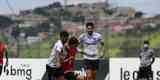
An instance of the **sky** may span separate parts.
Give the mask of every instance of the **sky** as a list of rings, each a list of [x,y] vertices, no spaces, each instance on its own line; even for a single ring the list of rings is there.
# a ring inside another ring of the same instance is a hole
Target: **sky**
[[[130,6],[135,8],[137,12],[138,11],[141,11],[145,13],[147,17],[147,14],[149,16],[153,16],[159,14],[160,14],[160,0],[110,0],[109,3],[113,6]]]
[[[153,15],[160,14],[160,0],[109,0],[109,3],[113,6],[127,6],[135,8],[137,11],[141,11],[146,13],[146,15],[151,15],[151,16]],[[47,5],[54,2],[55,1],[60,1],[63,5],[64,1],[65,0],[8,0],[14,11],[14,14],[15,13],[17,13],[21,10],[32,9],[36,7],[43,6]],[[13,13],[8,7],[6,3],[7,0],[0,0],[0,14],[9,14]],[[81,2],[86,3],[84,2],[88,3],[99,2],[103,2],[106,0],[67,0],[67,4],[72,4],[83,3]]]
[[[14,11],[14,12],[9,9],[6,2],[7,0],[0,0],[0,14],[5,14],[18,13],[20,10],[33,9],[36,7],[43,6],[50,4],[56,1],[58,1],[62,3],[63,4],[64,4],[64,0],[9,0],[8,1],[12,7]],[[74,4],[83,3],[81,2],[86,3],[90,3],[102,1],[106,1],[104,0],[67,0],[68,4]]]

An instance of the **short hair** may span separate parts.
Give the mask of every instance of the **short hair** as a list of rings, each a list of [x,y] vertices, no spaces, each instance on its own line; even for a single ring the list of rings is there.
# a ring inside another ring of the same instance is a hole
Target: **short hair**
[[[87,24],[86,22],[86,27],[87,29],[89,25],[90,26],[93,28],[95,27],[93,22],[89,22]]]
[[[150,44],[148,40],[146,40],[145,39],[144,44]]]
[[[69,37],[69,33],[66,31],[61,31],[60,33],[60,37]]]
[[[70,45],[75,44],[79,44],[79,40],[75,37],[71,37],[69,40],[68,44]]]

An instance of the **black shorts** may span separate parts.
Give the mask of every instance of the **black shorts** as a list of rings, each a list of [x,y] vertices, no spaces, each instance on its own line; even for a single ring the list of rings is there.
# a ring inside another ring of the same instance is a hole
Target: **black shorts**
[[[139,70],[138,75],[138,79],[145,78],[149,79],[150,78],[154,79],[153,78],[153,76],[152,67],[150,66],[146,67],[140,67]]]
[[[85,69],[98,70],[99,68],[99,60],[94,60],[84,59],[84,67]]]
[[[73,73],[75,72],[69,72],[65,74],[65,79],[70,80],[76,80],[77,77],[78,76]]]
[[[46,68],[48,75],[48,76],[53,77],[51,76],[56,77],[64,76],[64,72],[63,68],[53,68],[47,65],[46,64]]]
[[[0,65],[0,76],[1,76],[3,68],[3,65]]]

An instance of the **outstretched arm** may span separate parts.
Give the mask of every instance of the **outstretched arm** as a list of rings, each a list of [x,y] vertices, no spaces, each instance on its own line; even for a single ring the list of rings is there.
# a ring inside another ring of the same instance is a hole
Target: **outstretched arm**
[[[153,57],[152,60],[152,65],[155,61],[155,57]]]
[[[81,49],[77,47],[77,52],[83,55],[86,55],[86,53]]]
[[[153,50],[152,53],[152,60],[151,64],[153,64],[155,62],[155,58]]]

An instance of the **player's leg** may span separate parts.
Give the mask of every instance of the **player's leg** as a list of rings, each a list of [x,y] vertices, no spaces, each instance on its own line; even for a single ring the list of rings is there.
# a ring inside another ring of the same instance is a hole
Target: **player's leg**
[[[77,80],[77,75],[74,74],[74,72],[69,72],[65,74],[65,79],[70,80]]]
[[[3,65],[0,65],[0,77],[2,75],[3,67]]]
[[[147,74],[148,72],[148,80],[153,80],[153,73],[151,65],[147,67],[147,72],[148,70]]]
[[[87,80],[85,79],[86,77],[85,76],[77,75],[76,78],[76,80]]]
[[[46,69],[48,76],[48,80],[53,80],[53,71],[51,67],[47,65],[46,64]]]
[[[64,72],[63,68],[57,68],[55,71],[54,75],[53,75],[55,78],[55,80],[65,80],[64,73]]]
[[[93,74],[92,70],[92,67],[91,60],[85,59],[84,61],[84,65],[86,73],[86,80],[93,80],[92,72]]]
[[[148,71],[149,69],[149,67],[143,67],[143,77],[145,80],[149,80],[149,77],[150,71]]]
[[[97,80],[96,79],[97,70],[99,69],[99,60],[93,60],[92,63],[92,74],[93,80]]]
[[[95,70],[92,71],[93,80],[96,80],[96,77],[97,71]]]
[[[93,80],[92,71],[91,69],[86,69],[86,79],[89,80]]]
[[[57,76],[55,80],[65,80],[64,76],[59,76],[58,78]]]
[[[138,73],[138,80],[144,80],[143,77],[144,72],[143,67],[140,67]]]

